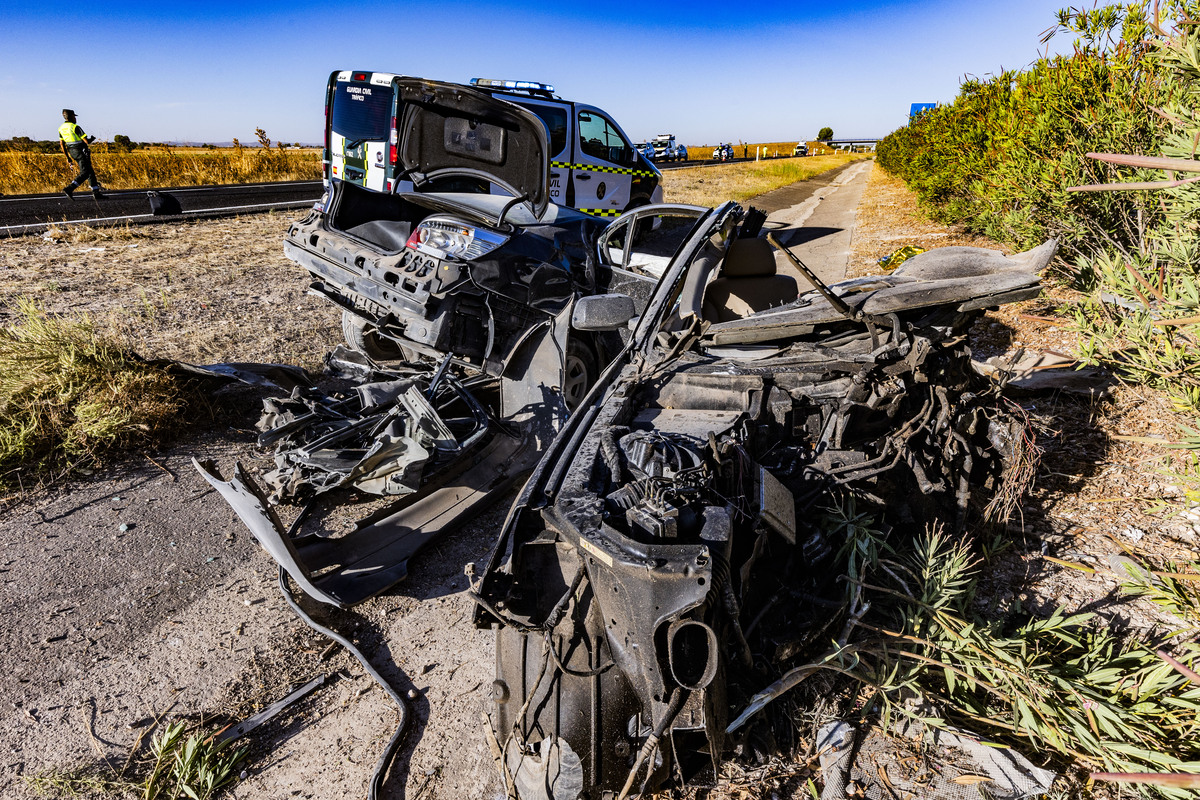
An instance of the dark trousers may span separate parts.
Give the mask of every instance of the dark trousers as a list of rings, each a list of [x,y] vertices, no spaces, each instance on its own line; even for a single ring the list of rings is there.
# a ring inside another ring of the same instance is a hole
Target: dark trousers
[[[100,189],[100,184],[92,166],[89,150],[82,146],[68,145],[67,148],[69,156],[77,165],[79,172],[69,186],[73,188],[81,185],[88,180],[92,189]]]

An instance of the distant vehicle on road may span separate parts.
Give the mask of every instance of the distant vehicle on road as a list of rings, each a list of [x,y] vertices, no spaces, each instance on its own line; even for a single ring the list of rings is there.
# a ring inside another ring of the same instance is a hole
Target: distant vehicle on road
[[[794,156],[808,156],[808,148],[807,143],[803,142],[799,142],[795,147],[792,154]]]
[[[633,145],[635,150],[648,160],[653,160],[655,156],[654,153],[654,148],[652,144],[645,142],[640,142]]]
[[[732,143],[722,143],[715,148],[712,155],[712,159],[715,161],[730,161],[734,156]]]
[[[685,160],[687,157],[687,148],[677,145],[675,135],[671,134],[660,134],[653,139],[652,143],[654,151],[653,159],[659,161],[666,161]]]

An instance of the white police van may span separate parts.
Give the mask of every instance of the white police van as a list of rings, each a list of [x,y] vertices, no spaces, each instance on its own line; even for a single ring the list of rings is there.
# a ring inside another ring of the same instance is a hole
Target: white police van
[[[550,161],[549,202],[601,217],[615,217],[632,208],[662,201],[661,172],[640,152],[608,113],[597,107],[556,97],[553,87],[544,83],[474,78],[470,88],[522,106],[537,115],[547,127]],[[400,166],[397,150],[405,103],[397,88],[406,77],[390,73],[359,71],[335,71],[327,84],[324,162],[326,180],[351,183],[375,191],[389,193],[413,188]],[[496,193],[505,192],[493,184],[473,188]],[[461,181],[452,188],[465,189]]]

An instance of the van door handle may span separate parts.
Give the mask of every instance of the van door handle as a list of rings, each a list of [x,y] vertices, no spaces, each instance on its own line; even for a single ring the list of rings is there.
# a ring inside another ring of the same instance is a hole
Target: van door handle
[[[589,174],[576,174],[576,180],[590,180],[592,176]]]

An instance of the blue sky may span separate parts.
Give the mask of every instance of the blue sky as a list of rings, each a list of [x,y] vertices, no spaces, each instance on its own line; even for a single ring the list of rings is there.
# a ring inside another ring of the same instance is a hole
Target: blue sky
[[[981,76],[1029,64],[1039,55],[1039,34],[1052,25],[1063,0],[1009,0],[1005,2],[854,0],[847,2],[557,2],[309,2],[89,2],[53,4],[0,0],[0,137],[54,138],[62,107],[74,107],[85,130],[105,140],[122,133],[137,141],[253,141],[256,126],[285,141],[320,142],[324,82],[335,69],[366,69],[463,82],[478,76],[546,81],[565,98],[589,102],[608,110],[634,140],[672,131],[686,144],[814,138],[819,128],[829,125],[838,136],[878,137],[903,124],[911,102],[952,101],[963,75]],[[1051,45],[1066,50],[1071,42],[1061,35]]]

